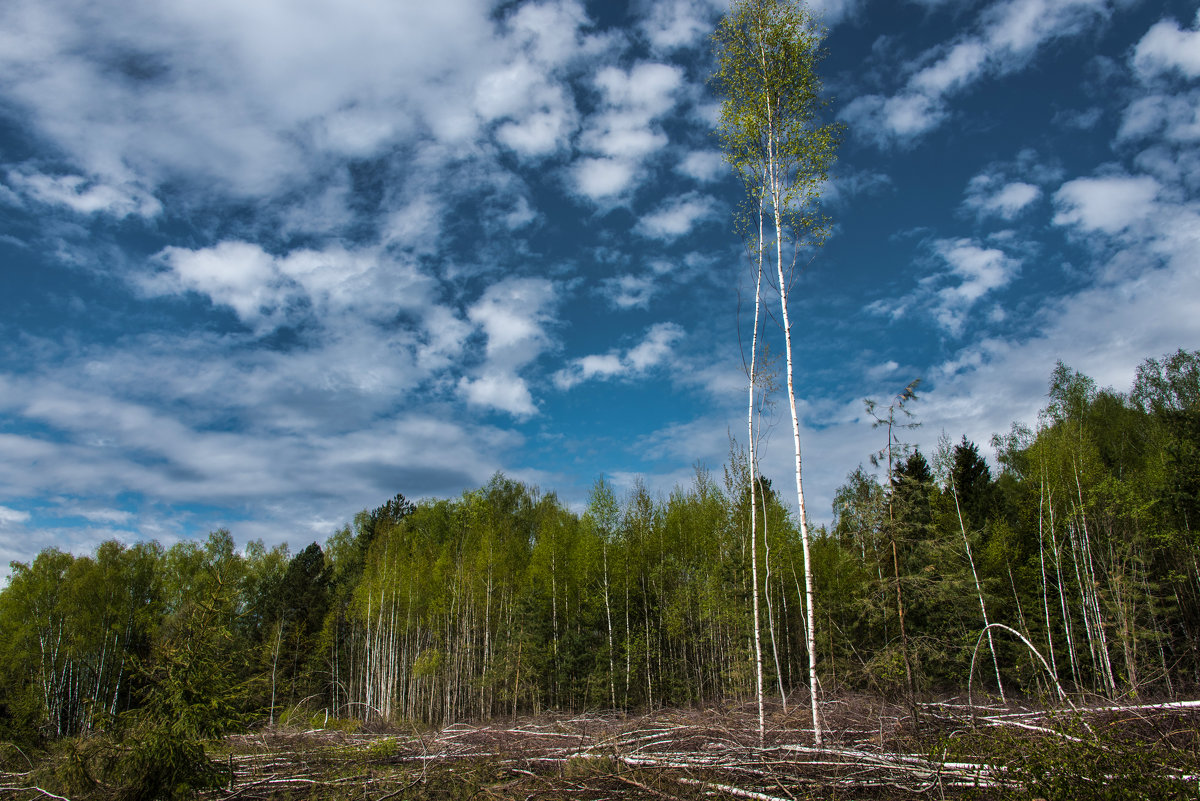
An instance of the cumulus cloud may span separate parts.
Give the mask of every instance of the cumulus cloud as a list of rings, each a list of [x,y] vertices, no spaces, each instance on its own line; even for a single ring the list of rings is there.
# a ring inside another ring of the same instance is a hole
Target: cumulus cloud
[[[930,246],[940,268],[923,277],[915,290],[905,296],[876,300],[864,309],[869,313],[897,320],[916,310],[927,311],[939,328],[953,337],[961,336],[971,315],[976,313],[976,307],[990,294],[1010,284],[1019,273],[1021,262],[997,248],[983,246],[973,239],[935,239]],[[1004,313],[993,308],[988,313],[989,319],[1001,319]]]
[[[623,196],[633,189],[645,160],[667,145],[667,137],[655,122],[675,106],[677,94],[683,84],[683,71],[677,66],[643,61],[627,70],[616,67],[605,67],[595,75],[594,84],[603,99],[599,110],[586,120],[579,140],[580,148],[590,155],[577,162],[570,173],[575,190],[593,202],[609,202]]]
[[[257,196],[306,179],[310,155],[363,155],[377,152],[387,143],[424,129],[447,141],[458,141],[472,130],[469,116],[457,105],[443,102],[446,96],[470,97],[477,78],[498,53],[487,6],[475,0],[450,0],[427,6],[380,6],[367,2],[315,2],[266,19],[264,7],[228,2],[189,6],[155,4],[135,8],[62,0],[53,11],[35,0],[6,3],[0,27],[0,86],[31,128],[52,140],[89,180],[120,187],[132,172],[154,187],[165,180],[186,180],[204,188]]]
[[[986,46],[981,41],[969,39],[953,46],[946,55],[932,65],[918,72],[909,82],[909,88],[929,97],[941,96],[976,79],[984,69],[988,53]]]
[[[461,377],[458,390],[470,404],[503,411],[518,417],[527,417],[536,413],[536,407],[524,378],[518,372],[535,359],[551,345],[545,326],[552,321],[557,295],[553,284],[548,280],[536,278],[510,278],[490,286],[479,300],[468,309],[467,316],[486,336],[485,362],[474,375]]]
[[[712,182],[728,174],[729,168],[722,153],[714,150],[698,150],[690,152],[681,160],[676,169],[680,173],[701,182]]]
[[[625,192],[634,182],[637,165],[627,160],[615,158],[585,158],[576,162],[572,170],[573,181],[576,189],[585,196],[595,201],[616,197]]]
[[[514,373],[501,370],[496,371],[485,369],[478,376],[460,378],[459,388],[463,397],[472,405],[502,411],[519,418],[535,415],[537,410],[525,380]]]
[[[918,59],[904,87],[891,96],[869,94],[856,98],[840,113],[857,134],[881,146],[906,145],[939,126],[950,116],[949,100],[986,76],[1007,74],[1024,68],[1038,48],[1054,40],[1079,34],[1111,14],[1108,0],[1000,0],[982,11],[976,31],[930,51]]]
[[[1085,232],[1099,231],[1109,234],[1120,233],[1150,216],[1161,188],[1156,180],[1148,176],[1117,175],[1101,177],[1075,179],[1064,184],[1053,196],[1057,211],[1054,217],[1055,224],[1075,227]]]
[[[683,328],[673,323],[657,323],[648,330],[640,343],[623,351],[614,350],[605,354],[585,356],[571,361],[569,365],[554,375],[554,382],[561,389],[566,390],[586,381],[620,378],[628,379],[637,377],[668,361],[677,344],[684,336]]]
[[[1124,111],[1118,135],[1118,140],[1138,140],[1160,135],[1170,141],[1178,143],[1191,143],[1200,140],[1200,91],[1193,90],[1174,95],[1154,94],[1137,98]]]
[[[858,14],[862,13],[865,3],[861,0],[815,0],[808,4],[820,22],[831,27],[846,21],[855,19]]]
[[[642,217],[634,228],[644,236],[664,241],[671,241],[687,234],[698,224],[715,216],[717,212],[715,201],[710,197],[692,193],[667,199],[652,212]]]
[[[527,61],[517,61],[484,76],[479,83],[476,93],[476,107],[486,121],[502,120],[495,133],[497,140],[522,156],[542,156],[550,154],[565,146],[576,123],[575,106],[566,86],[551,81],[544,70]]]
[[[26,511],[13,509],[6,506],[0,505],[0,527],[8,527],[27,522],[30,518],[30,513]]]
[[[997,175],[990,173],[981,173],[971,179],[968,183],[964,205],[981,216],[993,215],[1008,220],[1013,220],[1041,196],[1041,189],[1033,184],[1022,181],[1005,182]]]
[[[665,361],[672,352],[676,342],[684,336],[684,332],[680,326],[672,323],[660,323],[653,326],[648,332],[644,340],[625,354],[625,360],[634,371],[640,373]]]
[[[578,125],[578,115],[569,80],[585,57],[592,56],[607,46],[600,38],[583,33],[590,21],[583,6],[573,0],[554,2],[530,3],[522,5],[503,21],[501,45],[509,49],[496,66],[479,78],[475,92],[475,106],[482,119],[493,124],[495,140],[523,157],[536,158],[552,155],[566,148]]]
[[[162,212],[161,203],[149,193],[133,185],[116,186],[99,181],[94,181],[78,175],[63,175],[53,176],[26,169],[10,171],[8,177],[11,185],[32,199],[49,205],[65,207],[76,213],[84,215],[103,214],[118,218],[137,216],[148,219],[156,216]]]
[[[961,335],[967,318],[973,307],[987,294],[1005,286],[1013,280],[1019,271],[1020,263],[996,248],[984,248],[969,239],[938,240],[934,245],[935,251],[949,267],[950,276],[958,282],[938,289],[935,298],[935,317],[940,326],[954,336]]]
[[[1200,90],[1193,85],[1180,88],[1178,78],[1190,81],[1200,76],[1200,30],[1182,31],[1174,20],[1164,19],[1152,26],[1134,48],[1130,61],[1134,73],[1142,85],[1141,90],[1123,112],[1118,141],[1137,141],[1160,136],[1175,144],[1189,144],[1200,140]],[[1200,15],[1195,24],[1200,29]]]
[[[1200,30],[1182,30],[1175,20],[1164,19],[1152,26],[1135,47],[1132,63],[1139,76],[1145,79],[1166,73],[1177,72],[1188,78],[1200,77]],[[1200,14],[1196,22],[1200,26]]]
[[[683,48],[693,47],[706,42],[713,29],[719,16],[728,7],[715,0],[696,2],[692,0],[666,0],[645,4],[649,12],[640,25],[642,33],[657,52],[668,52]]]
[[[646,308],[658,289],[658,284],[652,276],[644,275],[622,274],[610,279],[606,279],[602,285],[602,293],[613,307],[619,309]]]
[[[141,288],[150,295],[167,295],[194,292],[207,296],[214,305],[231,308],[242,322],[261,333],[310,314],[326,320],[351,310],[375,318],[386,318],[402,308],[421,308],[429,296],[430,283],[410,266],[395,263],[377,249],[354,251],[335,246],[320,251],[300,249],[279,257],[267,253],[260,245],[241,241],[226,241],[209,248],[194,250],[170,246],[159,253],[155,259],[162,271],[139,278]]]

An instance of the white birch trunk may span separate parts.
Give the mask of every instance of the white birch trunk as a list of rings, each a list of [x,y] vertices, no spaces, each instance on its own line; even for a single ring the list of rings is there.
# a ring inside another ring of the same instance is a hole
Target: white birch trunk
[[[747,419],[749,450],[748,454],[750,521],[750,556],[751,560],[753,632],[757,709],[760,745],[765,734],[763,698],[762,658],[758,585],[756,532],[757,528],[757,506],[756,499],[757,469],[756,461],[757,455],[754,425],[757,343],[761,298],[763,251],[762,197],[760,197],[759,213],[758,264],[756,279],[754,324],[749,372],[748,407]]]
[[[962,515],[956,488],[951,480],[951,486],[956,508],[956,512],[975,586],[985,630],[987,634],[989,650],[991,654],[1001,700],[1006,703],[1005,693],[1000,672],[984,598],[974,562],[964,521]]]

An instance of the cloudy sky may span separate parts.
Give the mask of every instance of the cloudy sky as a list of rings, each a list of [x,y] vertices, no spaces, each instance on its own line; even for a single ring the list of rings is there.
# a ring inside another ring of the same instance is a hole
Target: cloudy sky
[[[27,559],[49,545],[84,553],[104,539],[175,541],[226,525],[238,539],[303,546],[399,491],[410,498],[454,496],[502,471],[579,506],[599,475],[626,489],[639,474],[657,492],[688,481],[699,463],[719,474],[745,402],[738,325],[746,332],[750,268],[729,219],[741,195],[716,149],[709,37],[725,3],[704,0],[540,1],[223,0],[6,0],[0,21],[0,560]],[[984,443],[1015,421],[1035,422],[1056,359],[1124,391],[1143,358],[1200,346],[1200,20],[1195,0],[825,0],[814,5],[828,30],[824,85],[847,134],[824,199],[835,233],[796,283],[793,312],[809,509],[819,524],[844,476],[884,443],[863,417],[863,397],[886,398],[922,377],[915,441],[929,447],[942,431]],[[786,482],[791,456],[787,421],[773,427],[765,471]]]

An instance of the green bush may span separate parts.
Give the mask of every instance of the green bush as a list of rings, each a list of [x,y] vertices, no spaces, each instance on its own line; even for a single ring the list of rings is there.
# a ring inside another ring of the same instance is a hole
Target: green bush
[[[196,790],[220,788],[228,781],[228,774],[208,758],[202,743],[167,727],[153,726],[132,733],[127,742],[108,767],[106,779],[117,788],[117,797],[123,801],[149,801],[191,798]]]
[[[1006,768],[1006,782],[1012,782],[1004,797],[1050,801],[1170,801],[1174,799],[1196,799],[1197,793],[1196,782],[1179,780],[1177,767],[1171,765],[1170,754],[1155,743],[1119,741],[1104,729],[1094,733],[1077,721],[1061,726],[1058,735],[1032,737],[1007,733],[997,736],[993,745],[993,758]]]

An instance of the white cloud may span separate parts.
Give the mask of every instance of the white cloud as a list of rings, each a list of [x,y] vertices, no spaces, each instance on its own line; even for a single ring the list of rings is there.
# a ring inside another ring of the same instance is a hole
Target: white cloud
[[[984,38],[994,58],[1020,60],[1026,58],[1038,47],[1051,40],[1080,33],[1091,23],[1108,17],[1111,12],[1108,0],[1009,0],[991,6],[985,13]]]
[[[242,321],[252,325],[276,319],[285,300],[286,286],[274,258],[257,245],[244,242],[222,242],[217,247],[194,251],[170,246],[158,255],[170,272],[146,282],[147,290],[155,294],[192,291],[207,295],[214,304],[231,307]]]
[[[603,99],[599,110],[586,121],[579,139],[580,149],[594,156],[581,159],[572,169],[571,176],[576,190],[594,202],[606,202],[627,194],[639,179],[646,179],[643,166],[646,159],[667,145],[667,137],[654,122],[675,107],[677,94],[683,84],[683,72],[679,67],[658,63],[642,62],[627,70],[606,66],[595,75],[594,82]]]
[[[26,511],[13,509],[0,504],[0,527],[9,527],[18,524],[22,524],[26,522],[30,519],[30,513]]]
[[[904,93],[888,98],[878,95],[868,95],[857,98],[844,108],[840,116],[849,123],[856,134],[885,146],[895,142],[905,143],[935,128],[944,120],[948,113],[940,99],[917,93]]]
[[[638,377],[667,361],[674,352],[676,343],[685,336],[683,329],[674,323],[657,323],[649,329],[641,342],[623,352],[615,351],[599,355],[591,355],[572,360],[568,366],[554,374],[554,382],[561,389],[569,389],[585,381]]]
[[[79,175],[52,176],[27,170],[9,172],[8,176],[12,185],[37,201],[51,205],[64,206],[81,215],[104,214],[119,218],[134,215],[149,219],[161,213],[162,207],[158,200],[149,193],[135,186],[115,186],[101,182],[91,181]]]
[[[983,70],[987,56],[987,50],[983,43],[977,40],[966,40],[955,45],[941,60],[917,73],[909,82],[910,88],[929,96],[939,96],[958,88],[976,79]]]
[[[1160,187],[1157,181],[1147,176],[1110,176],[1095,178],[1079,178],[1066,183],[1053,195],[1057,211],[1054,217],[1055,224],[1075,226],[1086,232],[1099,231],[1110,234],[1118,233],[1149,217],[1153,211]]]
[[[1118,134],[1118,140],[1136,140],[1160,135],[1173,142],[1188,143],[1200,140],[1200,91],[1193,91],[1175,95],[1153,94],[1137,98],[1126,108]]]
[[[938,240],[934,246],[937,253],[949,267],[952,275],[958,279],[958,283],[938,290],[935,297],[935,319],[948,332],[956,336],[961,334],[970,311],[985,295],[1010,283],[1019,271],[1020,262],[993,248],[983,248],[969,239]]]
[[[521,49],[545,69],[552,69],[563,66],[575,59],[592,54],[600,42],[582,35],[582,28],[589,23],[587,14],[581,3],[570,0],[551,1],[547,2],[532,2],[521,5],[506,23],[513,39]]]
[[[407,247],[419,252],[434,252],[441,231],[440,226],[443,209],[437,198],[429,192],[417,192],[406,199],[404,205],[388,213],[381,226],[381,239],[384,244]]]
[[[469,403],[506,412],[518,417],[529,417],[537,412],[526,381],[517,373],[551,345],[544,326],[551,322],[557,296],[553,283],[541,278],[510,278],[488,287],[481,298],[468,309],[467,316],[486,336],[485,361],[475,375],[462,377],[458,385],[459,391]]]
[[[238,241],[224,241],[213,247],[195,250],[168,246],[155,257],[163,271],[139,278],[142,289],[153,296],[196,292],[207,296],[216,305],[232,308],[242,322],[261,333],[272,329],[288,320],[311,314],[326,322],[349,311],[379,319],[393,315],[400,309],[422,309],[430,293],[430,282],[409,266],[395,263],[379,250],[350,251],[335,245],[323,251],[300,249],[279,258],[265,252],[260,245]]]
[[[472,405],[503,411],[522,419],[536,414],[537,410],[526,382],[522,378],[511,372],[484,372],[476,378],[463,377],[460,381],[459,389],[464,398]]]
[[[722,4],[713,0],[706,2],[696,2],[692,0],[663,0],[647,4],[649,13],[641,25],[641,30],[656,51],[668,52],[705,43],[715,26],[717,17],[727,8]]]
[[[1135,47],[1132,62],[1136,71],[1143,80],[1176,70],[1185,77],[1194,78],[1200,76],[1200,31],[1186,31],[1181,29],[1175,20],[1164,19],[1152,26]]]
[[[875,383],[895,373],[900,367],[899,363],[893,360],[888,361],[871,366],[865,370],[866,377]]]
[[[968,184],[964,206],[977,212],[980,216],[995,215],[1007,220],[1013,220],[1041,196],[1041,188],[1023,181],[1004,182],[1000,176],[990,173],[982,173],[972,178]]]
[[[185,179],[207,191],[259,196],[309,179],[310,155],[365,155],[378,152],[388,143],[424,130],[445,141],[459,141],[474,129],[460,104],[446,103],[445,97],[470,97],[476,80],[503,53],[487,4],[476,0],[446,0],[434,4],[382,6],[372,2],[317,2],[286,8],[221,0],[200,5],[154,4],[136,7],[62,0],[50,7],[36,0],[6,2],[0,23],[0,87],[36,132],[51,139],[90,181],[121,187],[132,174],[151,188],[166,180]]]
[[[939,263],[947,269],[935,270],[921,279],[915,289],[906,295],[879,299],[863,308],[866,313],[896,321],[915,311],[927,312],[939,328],[954,337],[961,336],[971,315],[976,313],[976,308],[989,294],[1010,284],[1019,273],[1021,262],[998,249],[986,247],[971,238],[935,239],[930,245]],[[993,308],[987,311],[990,320],[1002,319],[1004,311]]]
[[[675,343],[685,335],[682,328],[672,323],[660,323],[655,325],[648,331],[644,340],[626,353],[625,360],[635,372],[643,372],[665,361],[669,355],[673,352]]]
[[[90,522],[111,525],[125,525],[134,520],[134,514],[127,510],[104,507],[73,504],[67,504],[56,510],[57,515],[82,517]]]
[[[488,287],[481,298],[468,309],[467,317],[483,330],[487,338],[487,359],[512,367],[522,366],[535,358],[549,343],[543,326],[551,320],[551,311],[556,300],[554,286],[550,281],[538,278],[510,278]]]
[[[722,153],[714,150],[699,150],[689,152],[679,164],[676,169],[680,173],[701,182],[712,182],[729,173],[729,168]]]
[[[658,283],[650,276],[638,276],[630,274],[623,274],[607,280],[603,283],[603,293],[613,307],[619,309],[646,308],[658,289]]]
[[[648,215],[643,216],[634,228],[644,236],[664,241],[672,241],[690,232],[698,223],[715,217],[717,212],[715,203],[712,198],[694,193],[691,193],[669,199]]]
[[[575,383],[595,378],[604,379],[622,374],[628,369],[618,354],[610,353],[601,355],[591,355],[578,359],[575,363],[578,369],[577,375],[572,377]],[[558,384],[564,388],[571,386],[565,378]]]
[[[402,489],[410,498],[429,493],[447,495],[486,480],[501,464],[500,455],[519,442],[513,434],[454,419],[436,406],[400,401],[413,368],[367,337],[305,358],[247,351],[228,356],[218,337],[206,343],[180,338],[125,343],[126,350],[115,352],[95,347],[19,377],[0,373],[0,411],[33,430],[27,434],[0,434],[6,459],[0,465],[0,485],[13,497],[71,497],[59,511],[158,538],[181,536],[189,518],[202,530],[231,522],[188,510],[171,514],[167,529],[147,530],[147,515],[110,508],[104,502],[117,494],[134,494],[162,504],[191,503],[218,507],[254,507],[255,529],[274,542],[297,534],[297,521],[309,517],[342,521],[351,512]],[[29,523],[25,512],[0,509],[0,526]],[[84,551],[112,534],[107,528],[83,545]],[[37,546],[26,546],[12,558],[29,558]],[[58,531],[51,542],[64,543],[66,535]],[[247,525],[238,524],[238,536],[247,536]],[[329,528],[312,533],[319,538],[332,532]]]
[[[848,19],[854,18],[863,11],[864,5],[863,0],[814,0],[808,4],[821,24],[832,27]]]
[[[573,169],[573,177],[576,188],[587,197],[598,202],[621,195],[634,183],[637,166],[629,161],[611,158],[585,158],[577,162]]]
[[[485,121],[505,120],[496,130],[496,139],[522,156],[533,157],[549,155],[565,147],[577,124],[577,113],[567,87],[553,81],[545,69],[528,61],[519,60],[483,77],[476,91],[476,107]]]
[[[1168,259],[1164,267],[1144,266],[1141,271],[1114,282],[1103,282],[1077,294],[1048,304],[1038,313],[1040,334],[1020,342],[991,339],[965,349],[930,376],[932,387],[922,400],[922,417],[952,432],[964,432],[978,443],[986,443],[991,433],[1006,431],[1013,420],[1033,424],[1043,402],[1050,371],[1058,358],[1095,379],[1099,385],[1125,390],[1132,384],[1135,369],[1143,360],[1200,341],[1200,316],[1195,315],[1195,298],[1200,296],[1200,273],[1193,268],[1200,255],[1200,239],[1193,232],[1189,241],[1179,228],[1200,222],[1194,213],[1186,220],[1176,220],[1163,227],[1157,240],[1151,243],[1143,263]],[[1118,308],[1121,320],[1137,320],[1137,325],[1116,324]]]
[[[916,61],[913,72],[902,89],[891,97],[875,94],[862,96],[849,103],[841,114],[857,134],[883,147],[895,144],[905,145],[942,124],[950,116],[949,99],[988,75],[1004,75],[1024,68],[1038,48],[1053,40],[1079,34],[1096,22],[1107,18],[1111,12],[1108,0],[1000,0],[982,13],[976,32],[958,37],[954,42],[933,49]]]

